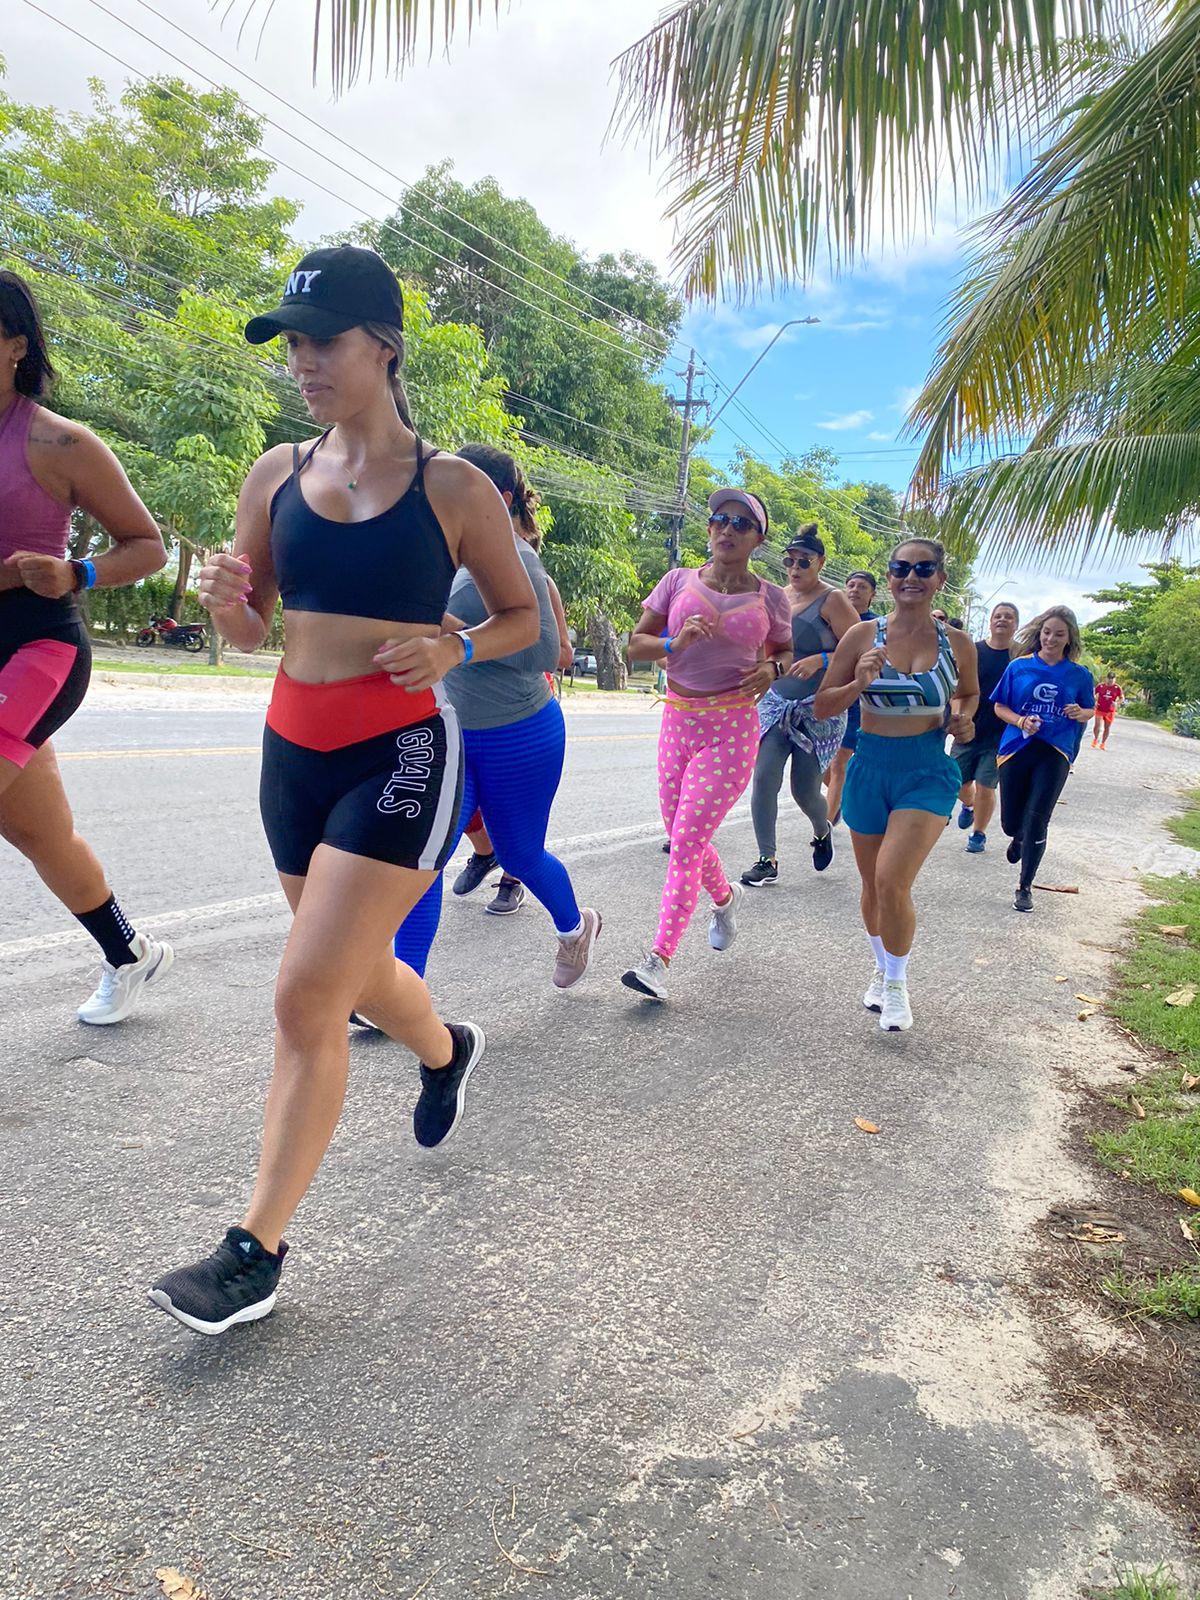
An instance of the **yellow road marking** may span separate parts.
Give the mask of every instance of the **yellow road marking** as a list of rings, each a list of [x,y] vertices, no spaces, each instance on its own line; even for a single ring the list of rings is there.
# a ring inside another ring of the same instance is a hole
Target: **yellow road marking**
[[[257,755],[261,753],[261,745],[249,746],[200,748],[199,747],[169,748],[138,748],[66,752],[57,753],[60,762],[132,758],[151,758],[212,757]],[[623,742],[657,738],[657,730],[640,733],[577,735],[568,735],[568,745],[583,742]]]

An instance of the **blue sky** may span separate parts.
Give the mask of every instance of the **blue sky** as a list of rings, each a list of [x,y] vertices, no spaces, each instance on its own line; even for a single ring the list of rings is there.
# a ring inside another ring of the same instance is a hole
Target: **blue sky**
[[[512,0],[496,22],[485,20],[445,58],[417,65],[401,83],[377,78],[334,103],[323,83],[313,84],[307,23],[315,0],[295,0],[273,9],[260,43],[255,28],[239,41],[236,24],[247,3],[210,8],[193,0],[149,0],[165,21],[138,0],[105,0],[112,18],[83,0],[58,0],[55,15],[77,35],[47,21],[19,0],[7,0],[3,43],[9,93],[68,111],[86,106],[88,77],[99,77],[116,94],[129,71],[103,51],[144,72],[174,71],[231,84],[281,125],[264,136],[267,152],[312,174],[312,183],[281,171],[278,189],[305,202],[299,228],[308,239],[391,209],[380,195],[399,192],[391,174],[415,181],[428,164],[450,158],[465,183],[490,174],[510,193],[529,198],[549,225],[591,252],[633,248],[668,269],[672,234],[662,219],[661,169],[644,148],[605,139],[614,98],[609,62],[657,20],[660,0]],[[734,385],[783,321],[812,314],[820,324],[788,330],[738,396],[778,442],[799,452],[821,444],[840,452],[845,477],[878,479],[904,489],[916,449],[899,449],[896,433],[936,349],[942,304],[962,263],[955,219],[943,217],[931,237],[883,251],[840,280],[823,275],[807,288],[770,301],[693,308],[682,332],[727,385]],[[1005,568],[985,552],[976,569],[981,595],[1000,587],[1026,610],[1057,599],[1077,606],[1084,618],[1098,610],[1083,598],[1088,590],[1121,577],[1140,577],[1137,560],[1086,572]],[[320,138],[237,73],[239,68],[363,152],[348,175],[328,168],[288,139],[289,126],[320,146]],[[726,460],[743,439],[769,459],[779,446],[731,409],[722,420],[708,453]],[[176,22],[233,64],[224,67],[171,25]]]

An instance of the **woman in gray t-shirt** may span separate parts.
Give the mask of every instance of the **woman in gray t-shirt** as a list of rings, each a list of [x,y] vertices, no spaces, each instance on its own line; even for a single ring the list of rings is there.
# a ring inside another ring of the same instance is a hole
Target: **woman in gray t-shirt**
[[[556,987],[569,988],[583,976],[602,923],[598,912],[578,905],[567,869],[545,849],[550,812],[561,778],[565,747],[565,722],[545,675],[558,666],[562,644],[548,578],[535,547],[541,536],[534,516],[537,500],[512,456],[486,445],[467,445],[458,453],[490,477],[512,514],[521,558],[538,600],[542,624],[534,645],[500,660],[465,664],[448,673],[443,684],[461,724],[465,764],[459,833],[479,806],[499,864],[510,877],[524,883],[550,914],[560,945],[552,979]],[[397,957],[423,974],[440,916],[442,887],[440,875],[396,934]],[[444,629],[457,632],[484,619],[488,610],[469,573],[461,568],[451,588]]]

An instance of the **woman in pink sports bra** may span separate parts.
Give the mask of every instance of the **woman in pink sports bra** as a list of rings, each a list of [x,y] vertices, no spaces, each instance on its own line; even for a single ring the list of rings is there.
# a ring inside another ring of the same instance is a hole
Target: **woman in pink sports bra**
[[[644,603],[643,615],[629,643],[629,660],[663,661],[667,675],[667,694],[658,745],[659,798],[664,822],[670,837],[670,855],[657,935],[643,962],[623,973],[622,984],[651,1000],[666,1000],[665,974],[704,889],[714,901],[708,940],[715,951],[728,950],[737,935],[736,907],[743,890],[728,881],[713,840],[719,825],[744,792],[753,773],[759,742],[758,699],[791,661],[790,604],[782,589],[751,574],[748,562],[767,536],[768,515],[757,497],[737,489],[721,489],[710,496],[710,560],[702,568],[669,570]]]
[[[39,402],[54,378],[36,303],[28,286],[12,272],[0,271],[0,833],[32,862],[41,878],[95,940],[104,955],[99,987],[77,1012],[81,1021],[102,1025],[122,1021],[146,985],[170,970],[171,948],[137,933],[112,894],[99,861],[77,833],[49,738],[73,715],[85,696],[92,662],[88,635],[74,598],[80,587],[127,585],[163,567],[166,557],[160,532],[108,447],[85,427],[47,411]],[[107,532],[113,546],[93,562],[67,560],[71,515],[76,506],[89,512]]]

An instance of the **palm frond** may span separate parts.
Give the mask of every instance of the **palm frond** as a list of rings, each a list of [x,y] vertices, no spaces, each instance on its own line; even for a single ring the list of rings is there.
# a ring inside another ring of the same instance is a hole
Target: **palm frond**
[[[1055,446],[993,461],[949,479],[938,498],[939,525],[950,548],[978,538],[998,560],[1026,561],[1052,554],[1058,561],[1083,563],[1135,546],[1138,554],[1166,555],[1177,540],[1194,532],[1200,510],[1200,432],[1144,435],[1126,434]]]
[[[1087,102],[1013,193],[980,230],[980,245],[972,268],[951,303],[946,332],[929,378],[909,418],[926,436],[914,480],[919,492],[933,492],[956,454],[982,438],[1028,433],[1062,393],[1076,391],[1099,354],[1118,352],[1136,338],[1146,314],[1166,329],[1187,314],[1200,173],[1200,4],[1178,5],[1169,28]]]
[[[1056,80],[1066,52],[1137,23],[1138,0],[683,0],[619,59],[619,129],[646,134],[671,155],[682,192],[671,209],[687,214],[689,193],[697,210],[685,222],[676,261],[689,284],[710,294],[725,279],[740,289],[765,277],[802,277],[812,266],[822,239],[837,259],[850,259],[880,218],[903,236],[934,210],[939,184],[948,181],[967,197],[978,194],[989,175],[1022,139],[1021,97]],[[757,195],[762,208],[755,228],[743,195]],[[722,203],[720,185],[740,196]]]
[[[447,49],[455,32],[465,27],[468,35],[477,19],[490,8],[499,13],[500,0],[313,0],[313,75],[317,77],[322,49],[327,49],[334,94],[341,94],[351,86],[365,69],[368,78],[375,72],[378,58],[387,74],[398,73],[415,60],[424,40],[429,56],[440,46]],[[239,0],[243,8],[242,30],[265,3],[268,19],[276,0]]]

